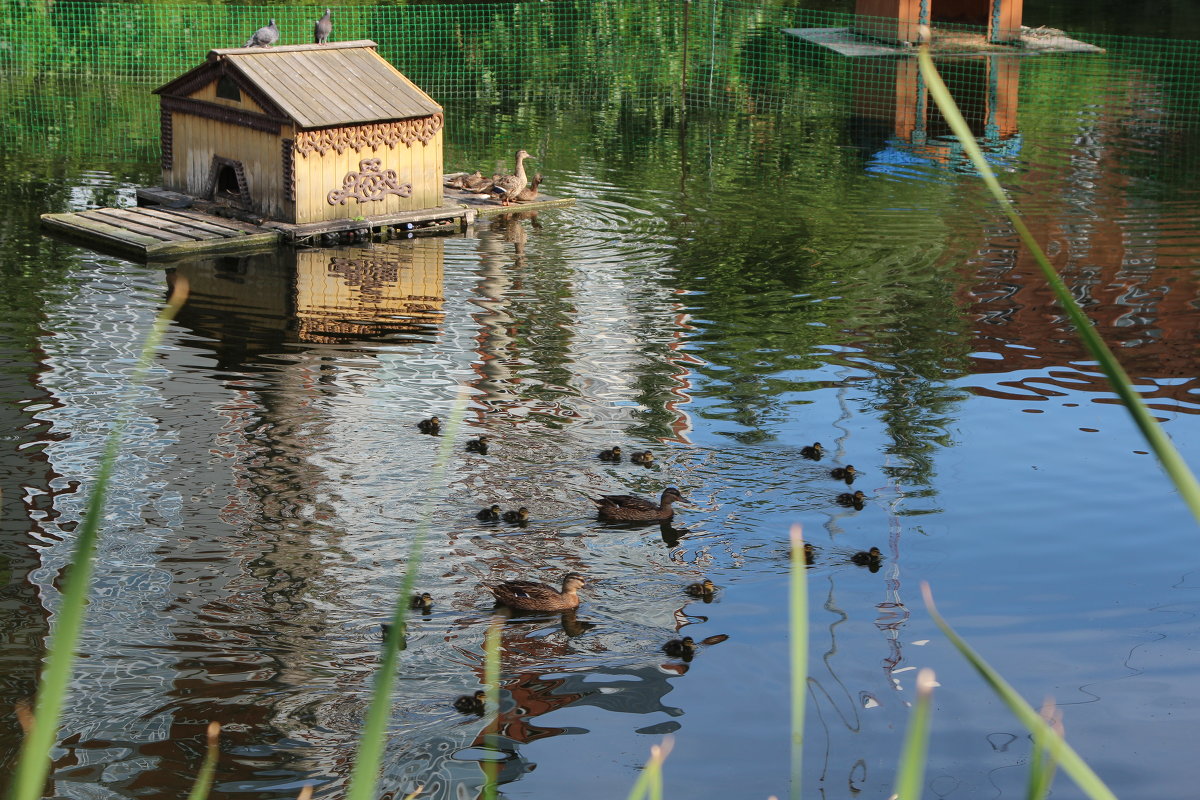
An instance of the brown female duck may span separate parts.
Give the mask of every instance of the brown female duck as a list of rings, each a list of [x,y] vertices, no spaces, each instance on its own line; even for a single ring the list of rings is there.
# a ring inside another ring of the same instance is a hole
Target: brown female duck
[[[535,201],[538,196],[538,188],[543,179],[542,173],[536,173],[529,186],[516,195],[513,199],[516,202],[526,203]]]
[[[525,611],[567,611],[578,607],[580,601],[577,591],[586,584],[585,577],[573,572],[564,575],[561,592],[544,583],[520,580],[507,581],[497,585],[484,587],[495,596],[497,602],[516,610]]]
[[[613,521],[664,520],[672,518],[674,514],[672,503],[676,501],[685,501],[679,490],[673,486],[664,490],[658,503],[633,495],[610,495],[592,499],[596,506],[600,519]]]
[[[523,149],[519,149],[515,155],[515,173],[510,175],[502,175],[487,188],[486,192],[495,198],[500,199],[503,205],[508,205],[522,192],[527,188],[528,180],[524,166],[524,161],[531,156]]]

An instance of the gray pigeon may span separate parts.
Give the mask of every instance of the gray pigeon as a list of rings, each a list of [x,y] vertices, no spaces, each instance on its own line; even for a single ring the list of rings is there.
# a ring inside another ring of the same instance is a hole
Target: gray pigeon
[[[269,47],[279,39],[279,33],[275,21],[272,17],[268,26],[258,29],[253,35],[242,47]]]
[[[324,14],[316,23],[314,29],[314,40],[316,44],[325,44],[331,32],[332,25],[331,20],[331,11],[327,7]]]

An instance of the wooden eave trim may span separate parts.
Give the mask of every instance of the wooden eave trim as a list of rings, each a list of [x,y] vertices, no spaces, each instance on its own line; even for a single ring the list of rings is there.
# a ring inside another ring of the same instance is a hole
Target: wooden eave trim
[[[255,112],[241,110],[228,106],[187,97],[164,96],[160,97],[162,110],[185,113],[270,133],[276,135],[280,134],[283,126],[289,126],[293,123],[289,118],[272,116]]]
[[[184,99],[206,85],[227,76],[231,78],[246,95],[261,107],[268,116],[290,119],[285,111],[280,107],[234,64],[226,59],[205,63],[153,91],[156,94]]]
[[[278,45],[270,47],[228,48],[210,50],[206,57],[211,61],[216,60],[225,55],[252,56],[263,56],[281,52],[322,51],[341,49],[369,48],[374,50],[379,46],[373,40],[352,40],[341,42],[330,42],[323,45],[310,44],[292,45]]]

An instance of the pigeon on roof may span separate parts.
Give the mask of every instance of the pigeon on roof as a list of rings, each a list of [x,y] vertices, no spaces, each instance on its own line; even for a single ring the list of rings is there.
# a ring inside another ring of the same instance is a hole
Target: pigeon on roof
[[[279,32],[274,19],[272,18],[267,26],[258,29],[253,35],[242,47],[269,47],[275,43],[279,37]]]
[[[316,23],[314,29],[314,42],[317,44],[325,44],[331,32],[332,25],[331,20],[331,11],[327,7],[324,14]]]

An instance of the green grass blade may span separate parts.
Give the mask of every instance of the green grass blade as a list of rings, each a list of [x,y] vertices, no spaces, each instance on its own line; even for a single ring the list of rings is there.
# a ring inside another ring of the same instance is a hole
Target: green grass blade
[[[1197,520],[1200,521],[1200,485],[1162,428],[1152,416],[1120,364],[1104,342],[1057,273],[1005,194],[934,65],[927,46],[921,46],[919,53],[921,74],[939,108],[985,183],[1034,257],[1045,277],[1074,326],[1086,348],[1096,360],[1147,442]]]
[[[64,583],[61,603],[57,612],[40,681],[31,725],[21,750],[10,795],[11,800],[37,800],[41,798],[50,763],[49,754],[57,736],[59,722],[72,675],[77,646],[86,611],[88,590],[108,488],[119,456],[121,440],[130,420],[133,406],[133,390],[142,384],[167,327],[188,296],[186,280],[177,279],[168,303],[158,315],[145,341],[126,394],[117,411],[115,423],[108,435]]]
[[[803,740],[808,674],[808,623],[807,570],[802,529],[801,525],[793,525],[790,534],[791,543],[790,586],[789,604],[790,608],[791,690],[791,798],[799,800],[802,793],[802,778]]]
[[[485,744],[495,747],[495,738],[498,734],[499,712],[501,632],[504,618],[496,616],[488,627],[485,637],[485,716],[488,720],[486,726],[487,734],[484,738]],[[486,779],[483,793],[485,800],[495,800],[497,793],[497,781],[501,765],[499,761],[484,764]]]
[[[209,723],[206,734],[207,740],[206,753],[195,783],[189,795],[187,800],[205,800],[212,786],[219,753],[219,738],[220,724],[215,721]]]
[[[432,505],[426,504],[409,550],[403,581],[393,609],[390,628],[382,649],[381,663],[377,673],[371,699],[350,777],[347,800],[375,800],[377,783],[386,739],[385,734],[391,710],[391,694],[398,666],[400,645],[405,633],[407,612],[432,514]],[[455,433],[465,414],[467,394],[459,393],[452,409],[430,477],[430,486],[441,486],[450,452],[454,445]]]
[[[673,746],[673,739],[668,735],[660,745],[651,746],[651,755],[629,794],[626,800],[640,800],[648,796],[654,800],[660,800],[662,795],[662,780],[661,771],[663,762],[670,753]]]
[[[919,800],[922,792],[927,759],[931,712],[931,699],[933,687],[937,685],[934,672],[926,668],[919,671],[916,682],[917,697],[903,747],[898,773],[895,792],[893,796],[897,800]]]
[[[1055,735],[1049,724],[978,654],[960,637],[938,613],[928,584],[922,581],[921,588],[927,609],[931,617],[955,647],[968,661],[1015,715],[1040,741],[1048,753],[1089,797],[1095,800],[1116,800],[1116,796],[1062,737]]]

